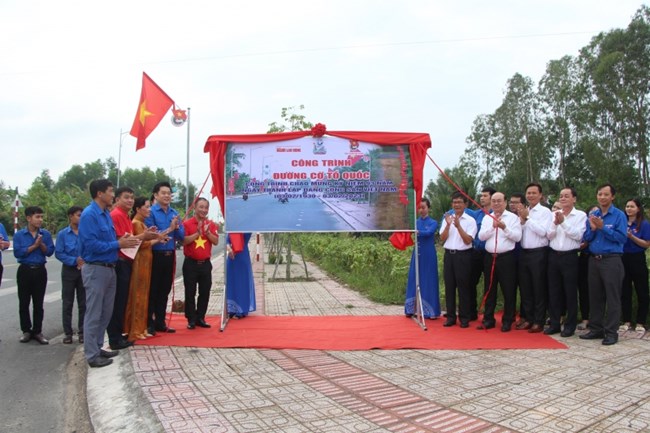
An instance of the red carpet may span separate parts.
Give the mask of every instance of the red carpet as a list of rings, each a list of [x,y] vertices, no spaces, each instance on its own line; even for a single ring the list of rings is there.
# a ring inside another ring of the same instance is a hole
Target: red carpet
[[[220,317],[210,317],[206,320],[213,326],[209,329],[197,328],[193,330],[186,329],[186,319],[181,315],[174,314],[170,326],[178,331],[173,334],[161,334],[136,342],[139,345],[174,346],[220,348],[249,348],[345,350],[394,349],[428,349],[451,350],[494,349],[567,349],[565,345],[548,336],[513,330],[504,334],[497,328],[486,331],[475,330],[476,322],[472,322],[471,328],[462,329],[458,326],[443,328],[444,319],[426,321],[428,330],[424,331],[411,319],[400,316],[252,316],[238,320],[230,320],[224,332],[219,332]]]

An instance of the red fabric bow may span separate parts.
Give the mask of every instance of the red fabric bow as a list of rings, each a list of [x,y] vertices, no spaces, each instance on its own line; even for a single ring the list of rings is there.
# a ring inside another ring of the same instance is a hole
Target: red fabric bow
[[[318,123],[310,129],[313,137],[319,138],[323,136],[326,132],[326,125],[325,125],[321,123]]]

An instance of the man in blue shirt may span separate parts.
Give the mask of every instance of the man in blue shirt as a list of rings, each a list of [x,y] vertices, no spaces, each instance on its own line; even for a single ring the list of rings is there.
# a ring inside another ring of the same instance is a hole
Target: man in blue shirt
[[[73,340],[72,316],[75,294],[76,293],[78,309],[78,333],[79,343],[83,343],[83,325],[86,306],[85,293],[81,275],[81,268],[84,263],[83,259],[79,256],[78,235],[78,229],[82,208],[78,206],[73,206],[68,209],[67,213],[69,221],[69,226],[59,231],[56,238],[55,257],[62,262],[61,276],[62,282],[62,322],[65,335],[63,342],[65,344],[71,344]]]
[[[174,333],[175,329],[168,327],[165,322],[165,317],[168,297],[172,287],[175,268],[175,247],[176,241],[184,241],[184,226],[180,224],[178,212],[170,206],[171,200],[171,185],[167,182],[158,182],[153,189],[153,195],[156,202],[151,208],[151,215],[144,221],[147,227],[155,226],[159,232],[168,236],[167,241],[161,241],[152,247],[153,255],[150,288],[148,327],[148,332],[153,335],[157,332],[163,332]]]
[[[41,228],[43,223],[43,210],[37,206],[30,206],[25,209],[25,214],[28,224],[26,228],[17,232],[14,237],[14,254],[20,265],[16,275],[18,290],[20,324],[23,334],[19,342],[26,343],[33,339],[44,345],[50,342],[42,335],[42,324],[44,313],[43,304],[47,283],[47,272],[45,267],[46,259],[54,253],[54,246],[51,235],[48,231]],[[33,322],[30,318],[29,306],[31,301],[33,305]]]
[[[603,339],[602,345],[612,345],[618,342],[618,335],[617,331],[621,314],[621,289],[624,276],[624,267],[622,261],[623,248],[627,238],[627,218],[625,214],[614,206],[615,190],[611,184],[605,184],[598,187],[597,192],[598,209],[589,214],[584,236],[584,240],[588,242],[591,255],[589,259],[588,278],[590,305],[589,332],[579,337],[582,339]]]
[[[89,187],[92,200],[82,213],[79,224],[79,253],[84,263],[81,269],[82,278],[86,293],[86,310],[84,320],[84,348],[85,356],[90,367],[103,367],[112,363],[112,358],[119,353],[115,351],[102,349],[104,342],[104,335],[112,314],[116,289],[116,280],[115,267],[118,257],[118,249],[134,247],[139,243],[138,239],[128,234],[117,240],[112,220],[108,210],[113,203],[114,195],[112,183],[108,179],[93,180]]]

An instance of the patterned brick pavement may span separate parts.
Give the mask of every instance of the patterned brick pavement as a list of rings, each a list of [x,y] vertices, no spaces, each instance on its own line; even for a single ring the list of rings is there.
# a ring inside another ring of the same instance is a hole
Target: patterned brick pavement
[[[130,357],[116,357],[121,369],[128,370],[140,388],[163,432],[525,432],[650,432],[650,335],[629,332],[622,335],[619,344],[609,347],[574,337],[562,340],[569,350],[465,351],[322,351],[180,348],[139,346],[129,350]],[[265,276],[272,275],[273,267],[255,263],[254,268],[258,293],[258,314],[281,315],[363,315],[402,314],[402,306],[380,306],[328,279],[317,268],[309,266],[316,281],[305,283],[267,282]],[[216,315],[222,304],[223,260],[216,260],[210,312]]]

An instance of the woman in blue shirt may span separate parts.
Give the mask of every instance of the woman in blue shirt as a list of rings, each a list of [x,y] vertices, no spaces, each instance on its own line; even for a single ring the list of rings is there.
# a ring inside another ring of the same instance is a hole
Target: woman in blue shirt
[[[622,258],[625,269],[625,277],[623,282],[621,302],[622,310],[622,320],[624,324],[620,326],[619,331],[627,331],[632,329],[632,285],[636,291],[638,303],[635,332],[645,332],[645,326],[650,300],[648,277],[648,271],[645,251],[650,245],[650,223],[645,219],[643,205],[639,199],[631,199],[626,202],[625,211],[628,218],[627,237]]]

